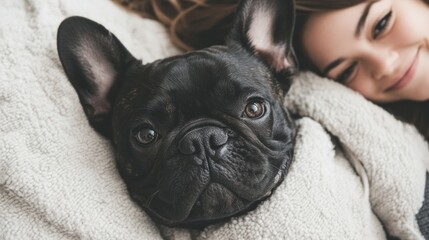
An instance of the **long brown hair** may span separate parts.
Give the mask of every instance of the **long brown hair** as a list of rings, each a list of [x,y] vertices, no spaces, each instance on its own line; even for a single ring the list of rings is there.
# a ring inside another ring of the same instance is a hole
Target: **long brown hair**
[[[317,73],[318,71],[313,65],[305,51],[301,45],[302,35],[305,27],[304,26],[310,15],[319,12],[337,10],[353,6],[366,1],[371,1],[369,0],[296,0],[296,18],[293,45],[300,66],[300,70],[309,70]],[[401,120],[410,123],[414,124],[427,141],[429,138],[429,101],[420,102],[412,101],[401,101],[387,104],[379,104],[381,106]],[[423,0],[428,4],[429,4],[429,0]]]
[[[224,39],[230,28],[233,21],[233,16],[238,0],[112,0],[147,18],[158,20],[168,28],[170,36],[175,45],[183,50],[187,51],[204,48],[213,45],[224,44]]]

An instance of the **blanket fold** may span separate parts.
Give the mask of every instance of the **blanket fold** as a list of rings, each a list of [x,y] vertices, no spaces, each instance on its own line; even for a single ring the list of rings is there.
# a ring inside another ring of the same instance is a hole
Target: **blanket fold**
[[[427,174],[429,163],[429,153],[427,143],[414,127],[399,121],[379,107],[365,100],[362,96],[343,86],[333,81],[320,78],[310,73],[305,73],[300,75],[291,90],[285,104],[298,114],[311,117],[320,123],[340,140],[350,157],[359,159],[365,170],[364,178],[368,178],[370,193],[370,199],[373,210],[386,226],[391,234],[402,239],[422,239],[416,220],[416,215],[422,207],[425,191]]]

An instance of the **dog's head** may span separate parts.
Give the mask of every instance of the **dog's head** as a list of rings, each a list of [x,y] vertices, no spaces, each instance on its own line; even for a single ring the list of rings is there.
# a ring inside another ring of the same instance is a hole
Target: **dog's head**
[[[98,132],[111,139],[116,150],[117,165],[131,195],[156,221],[171,226],[200,226],[247,211],[271,194],[272,190],[280,183],[292,159],[294,131],[292,120],[281,104],[294,66],[289,53],[294,13],[292,0],[263,1],[256,0],[240,3],[235,24],[225,46],[217,46],[144,64],[133,57],[113,34],[97,23],[80,17],[72,17],[63,21],[58,30],[58,47],[59,55],[67,76],[77,93],[89,122]]]

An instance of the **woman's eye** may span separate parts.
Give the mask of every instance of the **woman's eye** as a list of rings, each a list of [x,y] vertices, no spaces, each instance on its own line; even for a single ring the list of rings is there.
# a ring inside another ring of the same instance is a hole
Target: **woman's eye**
[[[392,15],[392,11],[390,11],[379,21],[378,21],[374,28],[373,33],[373,38],[376,39],[383,31],[387,27]]]
[[[158,138],[158,133],[153,130],[154,129],[146,128],[142,128],[144,129],[140,129],[134,136],[135,138],[139,143],[143,145],[147,145],[155,142]]]
[[[350,76],[352,75],[357,64],[357,62],[354,62],[354,63],[345,69],[336,79],[336,81],[344,84],[350,80]]]

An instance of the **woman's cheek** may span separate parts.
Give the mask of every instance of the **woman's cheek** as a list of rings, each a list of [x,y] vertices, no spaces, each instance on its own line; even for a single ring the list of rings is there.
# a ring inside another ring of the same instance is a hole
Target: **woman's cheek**
[[[403,3],[409,2],[407,1],[399,1],[403,4],[401,4],[395,8],[396,16],[392,27],[392,31],[391,36],[396,40],[398,44],[405,45],[417,43],[429,38],[429,27],[427,27],[429,23],[429,10],[428,6],[421,7],[417,2],[410,1],[408,5]],[[412,12],[413,17],[410,17],[410,12]]]
[[[374,95],[374,85],[370,77],[364,74],[361,73],[356,76],[356,77],[351,83],[347,85],[348,87],[361,94],[366,98],[373,100],[375,96]]]

